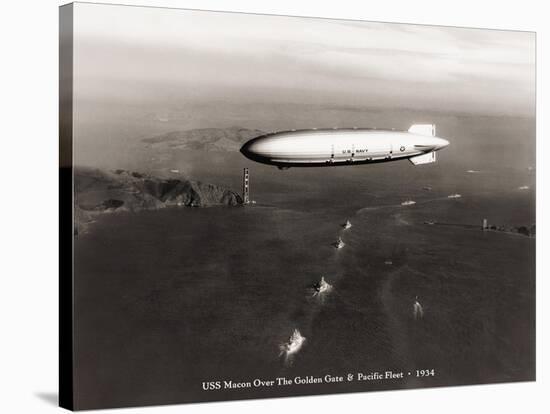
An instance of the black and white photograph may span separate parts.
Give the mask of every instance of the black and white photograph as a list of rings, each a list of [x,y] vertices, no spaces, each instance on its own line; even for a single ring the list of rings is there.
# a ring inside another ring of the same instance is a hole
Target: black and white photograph
[[[61,61],[66,57],[65,110],[61,112],[61,152],[66,152],[64,191],[72,213],[61,230],[69,272],[61,276],[72,304],[68,361],[60,361],[72,374],[60,396],[69,408],[84,409],[530,381],[535,381],[536,106],[536,36],[535,32],[94,4],[76,3],[61,7]]]
[[[543,2],[388,0],[382,2],[283,0],[272,1],[234,0],[30,0],[0,4],[2,147],[2,201],[0,205],[0,370],[0,413],[41,414],[82,411],[118,413],[261,414],[379,414],[545,413],[550,402],[549,330],[548,198],[550,31]]]

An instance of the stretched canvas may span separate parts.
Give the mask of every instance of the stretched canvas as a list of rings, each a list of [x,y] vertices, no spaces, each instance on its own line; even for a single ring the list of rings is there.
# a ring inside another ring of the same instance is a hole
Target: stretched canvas
[[[60,404],[74,410],[132,406],[525,381],[535,381],[535,134],[535,33],[530,32],[82,3],[74,3],[60,7]]]

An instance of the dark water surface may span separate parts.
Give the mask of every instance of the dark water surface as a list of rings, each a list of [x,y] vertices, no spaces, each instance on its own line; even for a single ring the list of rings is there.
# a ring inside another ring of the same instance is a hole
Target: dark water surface
[[[178,157],[190,176],[240,189],[241,166],[251,167],[252,197],[258,204],[247,207],[177,208],[156,211],[105,215],[75,241],[76,348],[77,398],[82,408],[237,398],[524,380],[534,379],[535,361],[535,238],[479,230],[484,216],[493,224],[513,226],[534,224],[534,176],[525,168],[512,169],[498,164],[469,165],[465,162],[413,167],[407,162],[355,167],[279,170],[247,162],[238,154],[187,154]],[[403,380],[217,391],[202,391],[202,382],[219,380],[250,381],[257,378],[358,374],[389,369],[406,372]],[[291,364],[284,364],[279,354],[279,345],[287,340],[296,327],[308,339]],[[321,301],[312,297],[312,286],[322,275],[335,289]],[[435,369],[436,377],[419,379],[406,375],[418,369]],[[415,320],[412,311],[416,296],[424,308],[424,318]],[[339,250],[330,245],[341,235],[347,246]],[[345,232],[340,226],[348,218],[354,226]],[[400,206],[407,198],[418,202],[414,206]],[[453,225],[425,225],[424,221],[436,221]],[[452,193],[461,193],[461,199],[447,199]],[[481,173],[466,173],[469,168]],[[530,190],[517,189],[526,184]]]

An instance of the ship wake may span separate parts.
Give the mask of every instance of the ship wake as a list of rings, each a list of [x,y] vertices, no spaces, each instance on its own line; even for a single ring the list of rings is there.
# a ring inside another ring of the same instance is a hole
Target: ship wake
[[[302,349],[306,341],[306,337],[302,336],[299,330],[295,329],[288,341],[284,343],[279,346],[280,352],[279,356],[283,358],[285,366],[291,366],[297,353]]]

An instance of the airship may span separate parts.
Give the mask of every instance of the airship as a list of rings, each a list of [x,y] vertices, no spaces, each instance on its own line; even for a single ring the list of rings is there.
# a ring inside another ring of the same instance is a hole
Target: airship
[[[245,143],[240,150],[242,154],[251,160],[285,169],[292,167],[312,167],[354,165],[385,162],[407,159],[414,165],[426,164],[436,162],[436,152],[448,146],[450,141],[436,136],[436,126],[432,124],[415,124],[405,131],[359,128],[291,130],[265,134],[252,139]]]

